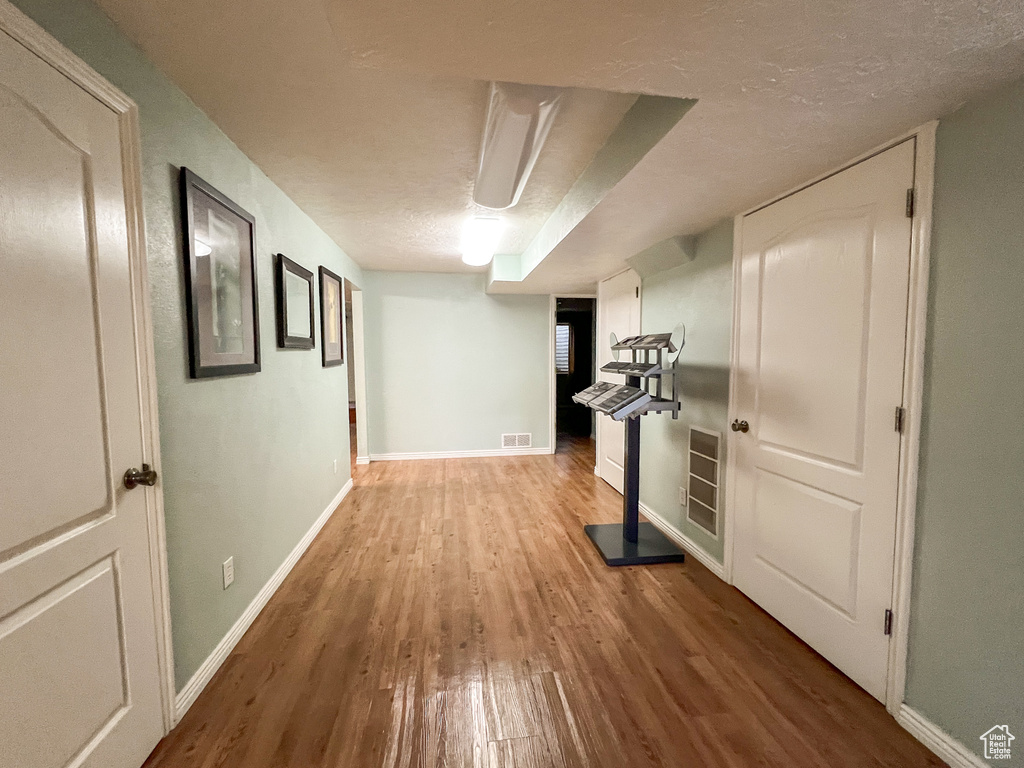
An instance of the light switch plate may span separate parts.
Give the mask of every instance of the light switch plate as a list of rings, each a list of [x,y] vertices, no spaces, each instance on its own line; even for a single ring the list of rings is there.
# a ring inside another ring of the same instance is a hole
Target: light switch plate
[[[233,556],[225,561],[222,566],[223,576],[223,588],[226,589],[233,583],[234,577],[234,569]]]
[[[679,487],[679,503],[682,507],[687,505],[687,489],[684,487]]]

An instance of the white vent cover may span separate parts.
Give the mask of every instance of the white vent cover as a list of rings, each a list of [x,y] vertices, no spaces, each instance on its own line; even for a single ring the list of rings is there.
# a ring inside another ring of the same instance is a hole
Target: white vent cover
[[[507,434],[502,434],[502,448],[528,448],[532,447],[532,433],[511,433]]]
[[[691,426],[689,436],[689,465],[687,518],[717,538],[717,517],[719,493],[721,433],[711,431]]]

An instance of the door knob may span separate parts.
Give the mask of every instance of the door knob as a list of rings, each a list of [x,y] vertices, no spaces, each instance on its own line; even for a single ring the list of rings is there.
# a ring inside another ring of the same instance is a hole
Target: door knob
[[[740,432],[747,433],[749,430],[749,425],[747,421],[734,420],[731,425],[731,429],[735,432]]]
[[[157,472],[148,465],[144,463],[141,470],[137,469],[133,467],[125,472],[123,479],[124,486],[128,489],[133,489],[139,485],[151,486],[155,486],[158,477]]]

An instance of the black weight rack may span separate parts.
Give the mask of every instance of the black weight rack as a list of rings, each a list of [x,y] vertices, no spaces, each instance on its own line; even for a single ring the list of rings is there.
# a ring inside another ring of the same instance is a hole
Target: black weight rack
[[[672,334],[648,334],[624,338],[611,347],[616,352],[629,351],[630,361],[613,361],[601,367],[602,372],[625,375],[627,384],[619,385],[601,381],[576,394],[574,400],[616,420],[626,422],[623,503],[623,523],[587,525],[583,528],[609,566],[683,562],[684,555],[675,544],[650,523],[639,523],[640,422],[642,416],[649,413],[670,413],[677,420],[679,411],[679,394],[674,362],[666,365],[666,356],[678,351],[672,341]]]

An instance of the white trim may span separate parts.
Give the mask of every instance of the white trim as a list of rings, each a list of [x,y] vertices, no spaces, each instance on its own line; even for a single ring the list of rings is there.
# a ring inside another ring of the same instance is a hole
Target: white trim
[[[369,461],[439,460],[444,459],[451,459],[520,456],[539,455],[549,455],[554,453],[554,446],[524,449],[492,449],[445,452],[419,452],[370,454]]]
[[[276,592],[285,579],[352,488],[354,481],[350,478],[271,577],[177,696],[175,704],[176,717],[179,722],[205,688],[259,614]]]
[[[595,317],[594,325],[595,331],[594,348],[595,382],[600,381],[600,368],[605,364],[600,362],[598,357],[601,353],[602,339],[606,336],[602,318],[602,307],[604,300],[602,286],[605,281],[601,280],[597,285],[595,303],[594,307]],[[602,449],[601,430],[598,416],[594,421],[595,464],[594,471],[595,476],[603,479],[601,464]]]
[[[890,645],[886,692],[886,707],[893,716],[902,717],[905,689],[915,525],[921,418],[923,407],[924,370],[933,199],[936,121],[930,121],[822,175],[734,217],[733,291],[733,322],[730,357],[729,421],[737,418],[736,386],[740,324],[740,273],[742,254],[742,221],[745,216],[815,184],[911,138],[915,138],[915,205],[911,244],[911,282],[908,300],[907,337],[904,366],[904,406],[907,410],[908,427],[901,440],[892,603],[894,616],[893,636]],[[732,584],[735,506],[736,434],[727,435],[728,449],[726,474],[725,566],[726,580]]]
[[[742,252],[742,214],[734,218],[733,243],[732,302],[732,326],[730,340],[730,370],[728,399],[727,422],[732,420],[736,411],[739,345],[741,315],[740,314],[740,295]],[[724,578],[727,583],[734,584],[733,572],[735,517],[735,483],[737,459],[737,432],[725,431],[726,462],[725,473],[725,484],[726,488],[723,512],[725,516],[724,527],[725,538],[723,551],[724,571]]]
[[[901,710],[905,694],[909,629],[922,412],[924,403],[925,354],[934,182],[935,144],[937,121],[933,121],[917,129],[915,154],[915,208],[912,229],[910,279],[904,371],[904,405],[908,416],[901,442],[898,490],[892,606],[893,616],[893,635],[891,639],[886,694],[887,708],[895,717]]]
[[[155,336],[152,319],[141,183],[141,137],[137,109],[133,109],[124,116],[131,127],[126,133],[125,153],[123,157],[129,250],[138,253],[138,260],[132,263],[133,297],[137,345],[140,350],[139,373],[145,442],[144,453],[153,467],[162,468],[160,447],[154,340]],[[174,713],[175,686],[173,660],[173,649],[164,502],[161,483],[159,488],[147,488],[148,521],[151,529],[150,542],[151,577],[154,587],[154,605],[157,622],[158,655],[161,666],[161,686],[164,709],[165,730],[169,732],[177,722]]]
[[[122,116],[131,112],[137,113],[137,105],[126,95],[68,49],[39,25],[6,0],[0,0],[0,31],[5,32],[96,98],[114,112]],[[125,126],[122,120],[122,131]]]
[[[362,289],[346,278],[351,288],[352,310],[352,326],[353,346],[348,364],[353,366],[353,376],[355,384],[355,391],[349,395],[355,398],[356,416],[356,441],[357,465],[360,457],[366,458],[363,463],[368,463],[369,441],[369,424],[367,414],[367,394],[365,374],[364,297]]]
[[[555,339],[557,324],[557,298],[553,293],[549,298],[549,352],[548,375],[549,419],[549,446],[556,447],[557,437],[557,374],[555,370],[556,366],[556,344]]]
[[[899,707],[896,716],[897,722],[908,732],[952,768],[989,768],[989,764],[952,736],[944,731],[915,710],[904,704]]]
[[[828,170],[773,197],[738,214],[738,218],[743,218],[817,184],[862,162],[886,151],[910,139],[930,131],[934,134],[938,121],[934,120],[910,130]]]
[[[715,575],[724,581],[724,566],[702,547],[671,524],[664,518],[642,503],[639,503],[639,510],[650,522],[664,534],[691,555]]]
[[[366,456],[356,456],[356,465],[368,465],[370,462],[370,457]]]
[[[150,300],[142,194],[141,139],[138,108],[135,102],[66,48],[55,38],[6,0],[0,0],[0,29],[95,98],[117,115],[120,131],[132,306],[141,415],[143,461],[161,471],[154,342]],[[150,578],[153,597],[163,722],[165,734],[174,726],[174,685],[166,537],[162,486],[146,488],[145,499],[150,565]]]

